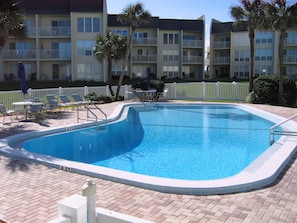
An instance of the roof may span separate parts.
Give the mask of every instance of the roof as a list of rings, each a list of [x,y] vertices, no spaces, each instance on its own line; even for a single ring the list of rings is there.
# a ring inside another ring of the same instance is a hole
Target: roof
[[[188,30],[199,30],[203,31],[204,29],[204,20],[199,20],[201,19],[195,20],[190,20],[170,19],[161,19],[158,17],[151,17],[151,19],[150,23],[141,25],[139,28],[158,28],[161,30],[183,30],[181,29]],[[128,26],[125,24],[121,24],[117,19],[118,15],[112,14],[114,15],[108,15],[108,26],[118,26],[116,27],[123,26]]]
[[[236,26],[235,27],[234,22],[221,22],[217,20],[213,19],[212,18],[211,25],[211,31],[210,29],[211,34],[221,33],[234,32],[247,31],[247,25],[248,24],[244,23],[240,26]]]
[[[70,12],[103,12],[103,4],[104,0],[51,0],[47,1],[43,0],[22,0],[21,3],[25,9],[26,14],[70,14]]]

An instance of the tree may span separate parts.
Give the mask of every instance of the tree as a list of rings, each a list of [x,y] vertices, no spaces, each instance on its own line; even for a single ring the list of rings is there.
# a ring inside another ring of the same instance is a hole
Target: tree
[[[107,59],[108,65],[108,75],[107,84],[109,85],[109,89],[112,96],[114,96],[114,92],[113,92],[111,84],[112,78],[112,64],[113,60],[116,60],[121,58],[124,57],[126,51],[127,45],[127,38],[121,35],[114,34],[111,30],[108,29],[105,36],[99,33],[95,39],[94,53],[97,59],[100,61]]]
[[[23,23],[24,15],[23,11],[23,7],[18,3],[21,1],[13,0],[2,0],[1,4],[0,5],[0,54],[6,42],[6,41],[9,36],[13,36],[19,38],[25,38],[27,33],[26,28]]]
[[[231,9],[231,15],[235,20],[234,25],[237,26],[244,25],[242,24],[246,23],[248,31],[250,43],[250,54],[249,85],[249,89],[250,93],[253,89],[254,65],[255,56],[254,58],[255,47],[254,40],[255,34],[255,30],[260,27],[261,27],[261,21],[263,20],[264,14],[262,7],[263,5],[261,0],[252,0],[254,1],[246,0],[240,0],[242,6],[232,6]]]
[[[284,79],[284,75],[283,64],[284,60],[283,53],[286,34],[287,28],[291,26],[296,25],[297,21],[297,2],[290,6],[288,6],[286,0],[275,0],[270,3],[266,3],[265,6],[266,24],[270,25],[265,28],[271,28],[276,31],[279,31],[280,33],[278,49],[279,63],[278,71],[279,75],[279,86],[278,103],[283,105],[283,99],[284,89],[283,85]]]
[[[126,8],[123,11],[119,16],[118,14],[118,21],[123,24],[128,24],[130,27],[130,31],[128,39],[128,45],[126,50],[122,69],[120,77],[118,83],[116,95],[116,101],[119,97],[119,94],[125,72],[126,67],[128,63],[129,55],[131,50],[132,44],[133,35],[135,31],[135,29],[141,25],[149,22],[151,18],[151,14],[143,9],[143,4],[138,2],[134,5],[130,5]]]

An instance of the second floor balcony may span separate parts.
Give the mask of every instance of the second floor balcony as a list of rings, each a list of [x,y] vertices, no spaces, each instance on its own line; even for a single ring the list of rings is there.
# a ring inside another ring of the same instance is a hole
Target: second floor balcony
[[[290,38],[285,38],[285,45],[288,46],[297,46],[297,39],[292,37]]]
[[[31,50],[3,50],[3,59],[6,60],[22,60],[39,59],[43,60],[56,59],[60,59],[67,60],[71,59],[71,50],[63,50],[45,49],[39,50],[33,49],[29,49]],[[39,54],[39,58],[38,56]]]
[[[296,64],[297,62],[297,55],[285,55],[284,58],[284,63],[291,64]]]
[[[36,49],[22,50],[5,50],[4,48],[3,53],[3,59],[6,60],[21,60],[36,59],[37,57],[37,53]]]
[[[203,40],[183,40],[183,47],[186,48],[202,48],[204,47],[204,43]]]
[[[145,62],[157,62],[157,56],[156,54],[152,54],[150,55],[137,55],[133,56],[132,54],[132,62],[136,62],[140,63]]]
[[[183,63],[199,64],[202,64],[203,62],[203,57],[201,56],[183,56]]]
[[[133,45],[157,45],[157,38],[155,37],[149,37],[145,38],[133,38]]]
[[[71,35],[71,31],[70,27],[39,27],[38,33],[40,37],[70,37]]]
[[[213,64],[230,64],[230,57],[214,57],[213,60]]]
[[[221,49],[230,48],[230,41],[216,41],[214,42],[213,43],[213,48],[216,49]]]

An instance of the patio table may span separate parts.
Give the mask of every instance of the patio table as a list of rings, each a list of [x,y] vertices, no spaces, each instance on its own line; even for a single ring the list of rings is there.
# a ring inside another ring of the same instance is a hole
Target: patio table
[[[24,106],[24,114],[25,120],[27,120],[28,114],[28,113],[30,106],[34,104],[35,105],[42,105],[43,103],[44,102],[40,102],[26,101],[20,101],[16,102],[13,102],[12,105],[17,106]]]

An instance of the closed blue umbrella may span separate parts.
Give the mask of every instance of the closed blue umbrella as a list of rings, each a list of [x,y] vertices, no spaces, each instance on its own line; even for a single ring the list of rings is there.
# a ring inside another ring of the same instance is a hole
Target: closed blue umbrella
[[[27,94],[28,88],[26,82],[25,74],[25,70],[24,65],[20,62],[19,61],[18,68],[18,76],[20,77],[21,83],[21,89],[23,93],[23,94]]]
[[[148,65],[147,70],[147,85],[149,89],[151,85],[151,69]]]

